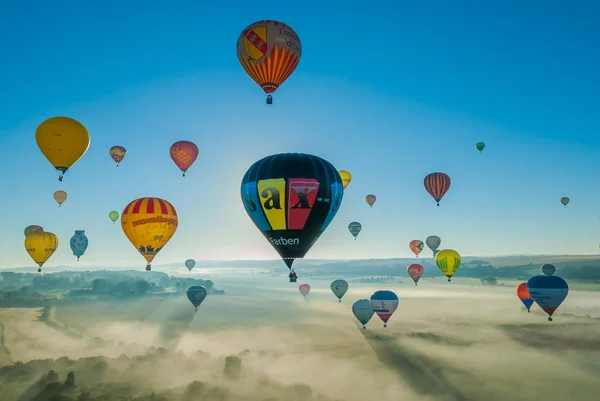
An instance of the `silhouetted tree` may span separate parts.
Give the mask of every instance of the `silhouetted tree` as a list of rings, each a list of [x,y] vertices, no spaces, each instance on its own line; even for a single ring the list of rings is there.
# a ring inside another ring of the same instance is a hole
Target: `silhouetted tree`
[[[239,379],[241,372],[241,359],[236,356],[229,356],[225,358],[224,375],[227,378],[235,380]]]

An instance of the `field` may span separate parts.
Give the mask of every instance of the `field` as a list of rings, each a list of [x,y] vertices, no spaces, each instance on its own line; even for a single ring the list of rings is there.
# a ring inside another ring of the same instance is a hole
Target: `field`
[[[211,277],[227,294],[209,296],[196,312],[185,297],[146,297],[132,301],[112,301],[73,303],[58,303],[43,321],[39,320],[41,309],[0,309],[0,322],[4,327],[4,344],[12,362],[65,357],[73,359],[98,355],[115,358],[123,354],[141,356],[150,345],[189,355],[201,351],[215,358],[241,354],[249,377],[265,377],[283,384],[306,383],[317,393],[335,400],[353,401],[374,398],[385,401],[415,400],[596,400],[600,385],[600,293],[573,289],[550,323],[536,305],[527,313],[515,295],[513,283],[492,287],[479,285],[476,280],[456,279],[451,283],[440,280],[423,279],[417,288],[408,282],[369,285],[353,283],[340,304],[331,292],[328,281],[310,279],[311,292],[305,300],[288,278],[233,272]],[[385,327],[375,314],[364,331],[351,314],[351,303],[358,298],[368,298],[376,289],[391,289],[399,295],[401,305]],[[186,370],[176,378],[172,377],[178,369],[166,363],[155,367],[152,386],[158,391],[189,383],[192,373]],[[210,379],[210,373],[197,371],[192,374]]]

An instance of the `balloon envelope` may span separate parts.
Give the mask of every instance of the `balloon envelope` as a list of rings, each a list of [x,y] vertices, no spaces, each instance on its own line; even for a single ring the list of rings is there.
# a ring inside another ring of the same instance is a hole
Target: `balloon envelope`
[[[254,163],[243,177],[241,185],[241,198],[247,213],[255,225],[276,250],[290,270],[295,258],[303,258],[334,218],[340,207],[343,196],[343,189],[339,173],[329,162],[319,157],[306,154],[289,153],[269,156]]]
[[[442,273],[448,277],[448,281],[450,281],[450,278],[455,274],[459,267],[461,263],[461,258],[459,254],[455,250],[449,249],[446,249],[439,251],[435,257],[436,263],[438,267],[442,272]]]
[[[112,222],[116,222],[116,221],[119,217],[119,213],[116,211],[111,211],[109,214],[109,218],[110,218]]]
[[[191,259],[189,259],[185,261],[185,265],[188,269],[190,271],[192,270],[196,263],[195,260]]]
[[[306,284],[302,284],[299,286],[299,290],[302,295],[306,297],[310,291],[310,285]]]
[[[527,283],[527,289],[531,297],[549,316],[548,320],[551,321],[551,317],[555,311],[561,304],[568,295],[568,284],[561,277],[555,276],[538,275],[529,279]]]
[[[428,238],[427,236],[426,243],[427,245],[432,252],[434,252],[437,250],[441,243],[441,239],[437,236],[429,236]]]
[[[372,306],[370,300],[366,299],[359,299],[354,302],[352,306],[352,311],[354,315],[361,324],[366,325],[374,314],[374,311]]]
[[[554,265],[550,264],[545,264],[541,267],[541,271],[544,275],[548,276],[552,276],[555,273],[556,269]]]
[[[345,170],[339,170],[339,173],[342,180],[342,183],[343,189],[346,189],[352,179],[352,177],[351,173]]]
[[[362,228],[362,225],[358,222],[353,222],[349,224],[348,228],[351,234],[356,238],[357,236],[360,232]]]
[[[263,20],[254,23],[245,28],[239,36],[237,44],[237,55],[240,63],[247,74],[268,94],[275,92],[280,85],[294,72],[300,60],[302,49],[299,37],[291,27],[281,22],[269,20]]]
[[[527,309],[529,311],[534,301],[531,297],[527,289],[527,282],[523,282],[518,285],[516,291],[519,298]]]
[[[476,144],[476,148],[481,152],[485,147],[485,143],[483,142],[479,142],[477,143]]]
[[[67,199],[67,194],[65,191],[59,190],[60,191],[56,191],[53,196],[56,202],[60,205]]]
[[[566,207],[567,205],[570,201],[571,200],[567,197],[563,197],[562,199],[561,197],[561,203]]]
[[[367,195],[366,198],[365,197],[367,203],[372,207],[376,201],[376,196],[371,194],[369,195]]]
[[[330,285],[330,287],[335,296],[341,301],[341,299],[345,294],[348,290],[349,286],[347,281],[340,279],[338,279],[333,281]]]
[[[385,328],[387,322],[398,307],[398,296],[394,292],[386,290],[379,290],[372,294],[370,298],[370,302],[372,307],[374,311],[384,323]]]
[[[120,162],[123,160],[126,155],[126,150],[124,147],[120,146],[114,146],[110,148],[109,153],[111,157],[115,162],[118,168]]]
[[[85,252],[88,246],[88,239],[85,235],[85,230],[75,230],[75,234],[73,236],[70,240],[70,246],[74,256],[76,256],[78,261]]]
[[[36,130],[36,141],[39,148],[42,153],[53,166],[57,170],[62,172],[59,178],[62,181],[63,174],[79,160],[86,152],[90,144],[90,136],[86,128],[79,122],[73,119],[66,117],[53,117],[42,122]]]
[[[37,225],[31,225],[27,227],[26,227],[24,231],[25,237],[34,232],[44,232],[44,230],[41,226]]]
[[[424,271],[424,269],[422,265],[418,264],[412,264],[407,267],[407,271],[408,275],[412,278],[416,285],[422,275]]]
[[[170,155],[175,164],[178,166],[183,173],[184,177],[187,170],[188,170],[198,157],[199,151],[198,147],[193,142],[187,141],[179,141],[171,145],[170,151]]]
[[[194,285],[196,286],[191,286],[187,291],[187,296],[189,300],[194,306],[196,308],[203,302],[207,295],[207,290],[204,286],[200,285]]]
[[[121,214],[121,223],[123,231],[132,244],[148,262],[146,270],[150,270],[150,264],[159,251],[165,246],[176,232],[178,225],[178,215],[174,206],[167,201],[159,198],[149,197],[137,199],[131,202],[126,206]]]
[[[53,233],[45,231],[46,232],[34,232],[28,235],[25,239],[24,245],[26,250],[35,263],[41,268],[46,261],[53,255],[58,246],[58,237]]]
[[[424,186],[427,191],[434,199],[437,203],[438,207],[440,201],[446,193],[450,187],[451,182],[450,178],[447,174],[439,172],[435,172],[430,174],[425,177],[424,182]]]
[[[424,247],[424,243],[420,240],[413,240],[409,243],[409,247],[414,254],[418,257],[419,253],[420,254]]]

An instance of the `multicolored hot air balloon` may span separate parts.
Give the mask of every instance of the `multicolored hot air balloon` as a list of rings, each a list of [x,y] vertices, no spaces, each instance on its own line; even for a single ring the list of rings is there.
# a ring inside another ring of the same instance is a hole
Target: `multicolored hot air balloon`
[[[269,156],[254,163],[243,177],[241,185],[241,198],[247,213],[253,222],[279,254],[290,270],[295,259],[303,258],[334,218],[341,204],[344,191],[339,173],[329,162],[319,157],[306,154],[289,153]]]
[[[348,282],[344,280],[340,279],[338,279],[333,281],[330,285],[330,287],[335,296],[338,298],[338,299],[340,303],[343,296],[344,296],[347,291],[349,287]]]
[[[354,302],[352,306],[352,312],[359,322],[363,325],[363,329],[366,329],[366,325],[370,320],[374,313],[373,306],[372,308],[370,300],[366,299],[359,299]]]
[[[434,258],[435,256],[436,250],[437,250],[441,243],[441,239],[437,236],[428,236],[426,240],[426,244],[433,253],[434,251]]]
[[[185,261],[185,265],[188,269],[190,272],[193,269],[196,263],[195,260],[191,259],[189,259]]]
[[[60,191],[56,191],[53,196],[55,200],[59,205],[60,208],[62,204],[67,198],[67,194],[65,191],[59,190]]]
[[[183,173],[184,178],[186,172],[196,160],[198,156],[199,152],[197,145],[192,142],[188,141],[179,141],[171,145],[170,151],[170,155],[175,164],[178,166]]]
[[[272,95],[295,70],[301,57],[302,49],[299,37],[292,28],[281,22],[269,20],[262,20],[252,24],[243,30],[238,39],[237,46],[237,54],[240,62],[245,71],[264,91],[267,95],[267,104],[272,104]]]
[[[24,231],[25,237],[34,232],[44,232],[44,230],[41,226],[37,225],[31,225],[27,227],[26,227]]]
[[[124,147],[120,146],[114,146],[110,148],[109,153],[111,157],[115,162],[117,167],[118,167],[120,162],[125,158],[126,154],[126,150]]]
[[[478,150],[480,151],[480,154],[485,147],[485,143],[483,142],[479,142],[475,145],[477,149]]]
[[[418,264],[412,264],[407,267],[407,271],[408,275],[412,278],[415,283],[415,286],[417,286],[417,283],[422,275],[424,271],[424,269],[422,265]]]
[[[534,302],[534,301],[531,297],[527,289],[527,282],[523,282],[518,285],[516,291],[517,295],[527,309],[528,313],[530,313],[530,308]]]
[[[439,252],[439,250],[435,250],[433,253],[433,254],[434,259]]]
[[[339,173],[342,180],[343,189],[346,189],[352,179],[352,177],[351,173],[345,170],[339,170],[338,174]]]
[[[195,285],[188,288],[187,292],[187,296],[189,300],[193,305],[197,311],[198,306],[204,301],[207,295],[207,290],[204,286],[200,285]]]
[[[409,243],[409,247],[412,252],[416,255],[417,258],[419,254],[420,254],[424,247],[424,243],[420,240],[413,240]]]
[[[299,290],[301,294],[305,297],[307,296],[310,291],[310,287],[311,288],[309,284],[300,284],[299,286]]]
[[[447,174],[439,172],[435,172],[430,174],[425,177],[424,182],[424,186],[427,191],[434,199],[437,203],[439,207],[439,203],[450,187],[451,182],[450,178]]]
[[[85,230],[75,230],[75,234],[70,240],[70,246],[74,256],[76,256],[78,261],[81,256],[83,256],[88,246],[88,239],[85,235]]]
[[[167,201],[159,198],[149,197],[137,199],[129,203],[124,209],[121,215],[121,223],[123,231],[132,244],[148,262],[145,270],[151,270],[151,263],[160,250],[165,246],[176,232],[178,225],[178,215],[174,206]]]
[[[376,201],[376,196],[372,194],[370,194],[365,197],[366,201],[369,205],[372,209],[372,207]]]
[[[556,269],[554,265],[550,264],[545,264],[541,267],[541,271],[544,275],[548,276],[552,276],[555,273]]]
[[[566,197],[562,197],[561,199],[561,203],[566,207],[570,201],[570,198]]]
[[[36,142],[41,152],[53,166],[56,170],[60,171],[59,181],[62,181],[65,173],[70,168],[85,154],[89,147],[90,143],[90,135],[86,128],[76,120],[66,117],[53,117],[42,122],[36,130]]]
[[[384,327],[387,327],[387,322],[398,307],[398,296],[394,292],[386,290],[379,290],[372,294],[370,298],[370,302],[373,309],[384,323]]]
[[[119,217],[119,213],[116,211],[111,211],[109,214],[110,221],[111,220],[114,224]]]
[[[39,267],[38,272],[41,272],[41,268],[46,261],[53,255],[58,246],[58,237],[53,233],[45,231],[47,232],[34,232],[28,235],[25,239],[24,245],[26,250],[30,256]]]
[[[459,267],[461,263],[461,258],[459,254],[454,250],[450,249],[446,249],[439,251],[435,257],[436,264],[443,274],[447,276],[450,283],[451,277],[455,274]]]
[[[553,276],[539,275],[529,279],[527,283],[527,289],[531,297],[548,315],[548,321],[552,321],[552,315],[565,299],[568,294],[568,284],[561,277]]]
[[[362,225],[358,222],[351,222],[348,226],[348,228],[350,232],[354,237],[355,241],[356,239],[356,238],[362,229]]]

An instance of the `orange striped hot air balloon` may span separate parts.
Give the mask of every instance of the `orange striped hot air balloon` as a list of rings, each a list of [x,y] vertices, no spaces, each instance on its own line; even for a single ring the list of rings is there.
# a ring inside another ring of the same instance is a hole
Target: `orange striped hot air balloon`
[[[188,141],[178,141],[173,144],[170,149],[170,153],[171,157],[175,163],[180,169],[183,173],[184,178],[185,176],[185,172],[188,170],[198,157],[199,151],[198,147],[192,142]]]
[[[172,237],[176,231],[178,226],[178,215],[174,206],[167,201],[159,198],[149,197],[137,199],[129,203],[124,209],[121,215],[121,223],[123,231],[127,237],[134,246],[147,261],[146,270],[151,270],[151,262],[158,253],[168,242]]]
[[[438,207],[440,201],[448,190],[450,186],[451,182],[450,178],[447,174],[439,172],[435,172],[430,174],[425,177],[424,182],[425,188],[427,191],[434,199],[437,203]]]
[[[263,20],[252,24],[243,30],[239,37],[237,44],[237,53],[239,61],[246,72],[264,91],[267,95],[267,104],[272,104],[272,93],[293,73],[299,62],[302,51],[300,40],[298,36],[292,28],[281,22],[269,20]]]

